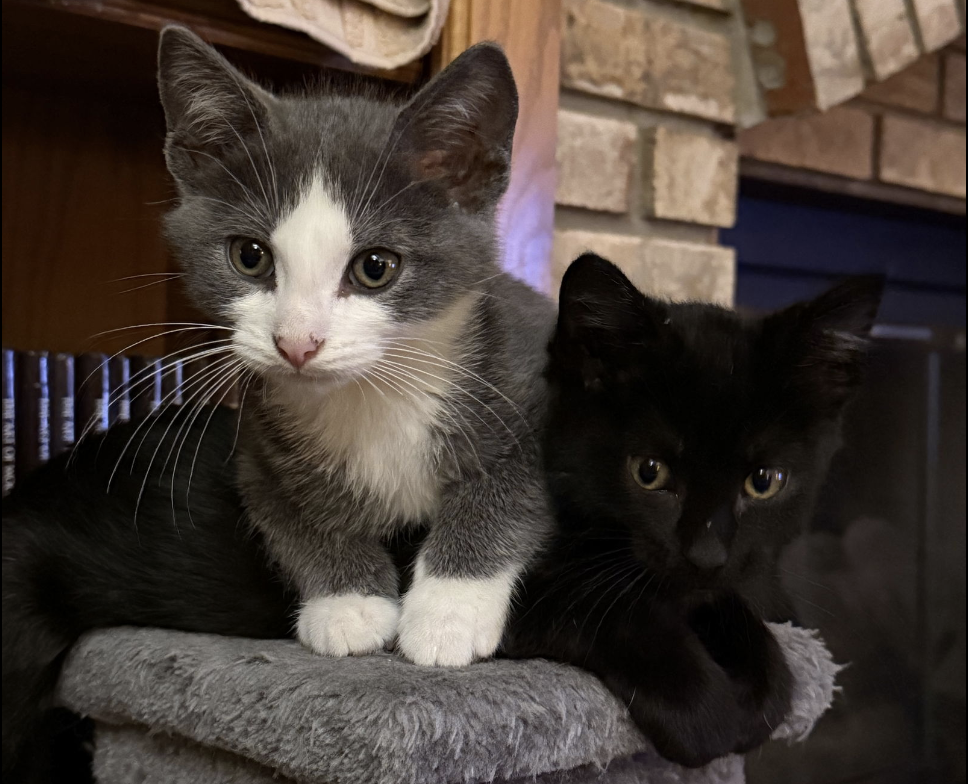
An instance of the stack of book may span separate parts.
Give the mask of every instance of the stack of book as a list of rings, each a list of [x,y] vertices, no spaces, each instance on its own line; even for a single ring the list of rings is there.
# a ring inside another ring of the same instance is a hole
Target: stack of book
[[[68,449],[82,436],[103,430],[116,423],[151,416],[170,405],[193,405],[204,402],[238,407],[238,387],[234,379],[225,377],[222,363],[208,364],[205,359],[183,362],[176,357],[108,356],[98,353],[74,355],[41,351],[19,351],[3,348],[2,488],[5,496],[19,477]]]

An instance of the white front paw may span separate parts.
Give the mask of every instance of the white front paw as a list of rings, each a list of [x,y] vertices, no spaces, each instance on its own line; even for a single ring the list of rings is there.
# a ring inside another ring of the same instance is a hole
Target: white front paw
[[[514,573],[507,572],[486,579],[429,578],[418,562],[413,586],[404,598],[397,646],[404,656],[417,664],[429,666],[464,666],[476,659],[490,657],[496,650],[503,632],[515,579]]]
[[[299,611],[297,631],[300,642],[315,653],[331,656],[344,656],[370,653],[381,649],[392,640],[395,635],[400,612],[396,602],[385,597],[354,594],[317,597],[306,602]]]

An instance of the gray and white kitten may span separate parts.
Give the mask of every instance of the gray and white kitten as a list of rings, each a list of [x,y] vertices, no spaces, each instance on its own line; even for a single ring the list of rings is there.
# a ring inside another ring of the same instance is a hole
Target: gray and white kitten
[[[534,434],[543,419],[546,391],[542,373],[554,312],[549,301],[499,270],[494,213],[508,180],[518,98],[509,65],[498,46],[483,44],[466,52],[405,104],[343,94],[276,96],[246,79],[220,55],[185,29],[169,28],[161,34],[159,82],[167,123],[166,160],[178,187],[179,205],[167,218],[167,234],[179,257],[193,302],[230,333],[232,355],[252,377],[243,400],[238,482],[248,511],[277,562],[301,594],[297,636],[310,649],[328,655],[362,654],[382,648],[396,637],[402,653],[417,664],[458,666],[492,654],[500,641],[516,581],[551,527]],[[419,524],[430,528],[416,561],[412,586],[400,601],[397,572],[383,541],[401,528]]]

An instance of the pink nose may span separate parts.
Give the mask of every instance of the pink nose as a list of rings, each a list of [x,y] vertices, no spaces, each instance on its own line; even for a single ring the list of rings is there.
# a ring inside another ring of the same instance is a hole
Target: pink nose
[[[294,339],[276,337],[277,350],[294,368],[298,369],[302,367],[317,354],[323,342],[312,338]]]

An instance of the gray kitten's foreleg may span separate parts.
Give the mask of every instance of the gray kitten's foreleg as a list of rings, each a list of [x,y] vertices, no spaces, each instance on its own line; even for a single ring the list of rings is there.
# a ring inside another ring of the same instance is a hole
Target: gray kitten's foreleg
[[[488,476],[462,482],[447,493],[416,562],[412,586],[404,598],[399,627],[398,648],[414,663],[432,666],[459,666],[493,655],[501,639],[517,580],[550,529],[550,513],[541,480],[529,462],[511,460]]]
[[[285,531],[274,525],[269,545],[280,566],[296,585],[302,600],[298,615],[297,636],[304,645],[318,654],[336,656],[363,654],[382,649],[395,639],[399,617],[398,576],[391,557],[381,542],[370,538],[320,532],[318,523],[312,526],[294,526],[291,520]]]

